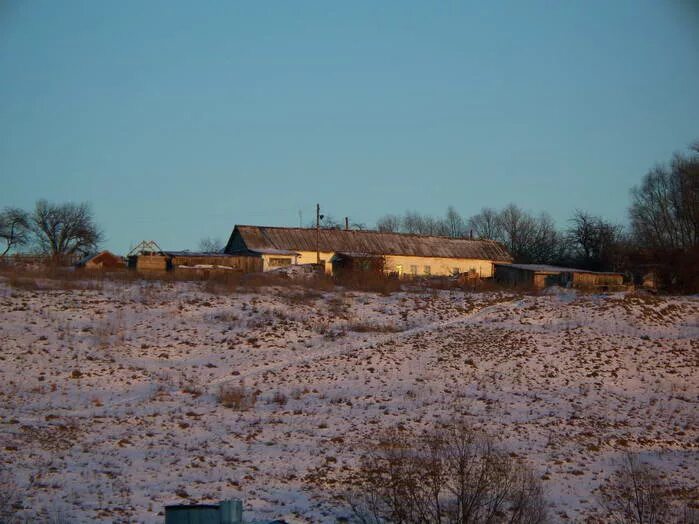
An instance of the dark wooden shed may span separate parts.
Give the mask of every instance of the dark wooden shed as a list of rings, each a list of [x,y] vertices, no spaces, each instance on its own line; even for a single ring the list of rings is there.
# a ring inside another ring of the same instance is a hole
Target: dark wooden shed
[[[495,264],[495,280],[501,283],[513,286],[531,287],[539,289],[554,285],[585,289],[594,289],[604,291],[624,290],[623,274],[611,272],[597,272],[580,269],[563,267],[541,264]]]

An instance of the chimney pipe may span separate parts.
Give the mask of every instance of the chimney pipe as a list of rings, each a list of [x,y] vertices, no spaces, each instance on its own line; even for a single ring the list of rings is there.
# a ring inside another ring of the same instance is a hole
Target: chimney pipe
[[[345,230],[349,230],[349,221],[348,217],[345,217]]]

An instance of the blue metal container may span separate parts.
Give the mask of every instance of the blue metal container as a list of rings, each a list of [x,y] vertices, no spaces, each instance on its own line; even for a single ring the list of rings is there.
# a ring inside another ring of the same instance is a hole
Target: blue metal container
[[[220,524],[242,524],[243,520],[243,508],[242,501],[235,499],[230,500],[221,501],[219,506],[220,518]]]
[[[242,501],[234,499],[220,502],[219,504],[183,505],[171,505],[165,507],[165,524],[242,524]]]

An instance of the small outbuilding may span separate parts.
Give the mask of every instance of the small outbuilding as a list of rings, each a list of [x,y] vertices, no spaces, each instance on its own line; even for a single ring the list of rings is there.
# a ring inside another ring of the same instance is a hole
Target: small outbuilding
[[[125,262],[123,258],[110,252],[110,251],[105,250],[89,256],[77,262],[75,267],[82,267],[86,269],[114,269],[121,268],[126,266]]]
[[[532,287],[538,289],[555,285],[567,287],[586,289],[594,289],[602,291],[626,290],[623,274],[611,272],[599,272],[541,264],[495,264],[495,281],[512,286]]]
[[[219,253],[202,253],[186,251],[161,251],[157,253],[143,253],[130,257],[130,265],[138,270],[145,271],[192,270],[202,269],[213,270],[234,270],[242,272],[258,272],[263,271],[264,260],[251,254],[240,253],[235,255]]]

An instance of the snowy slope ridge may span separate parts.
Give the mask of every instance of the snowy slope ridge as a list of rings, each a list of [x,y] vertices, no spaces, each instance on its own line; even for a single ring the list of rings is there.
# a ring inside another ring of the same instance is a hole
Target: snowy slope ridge
[[[196,283],[103,283],[100,290],[17,289],[0,280],[0,454],[3,482],[15,484],[20,515],[45,518],[49,509],[77,522],[163,522],[162,509],[166,504],[212,502],[233,497],[245,499],[245,516],[257,520],[294,516],[302,522],[332,522],[349,511],[337,500],[342,473],[355,465],[364,445],[381,429],[401,424],[416,431],[455,414],[497,437],[503,447],[531,465],[542,479],[555,521],[583,519],[596,509],[594,491],[609,475],[613,465],[626,451],[639,452],[679,486],[697,487],[699,480],[699,297],[651,298],[620,294],[606,296],[553,293],[541,296],[445,291],[381,294],[277,288],[225,295],[205,293]],[[243,387],[253,398],[248,409],[241,411],[222,405],[217,398],[222,387]]]

